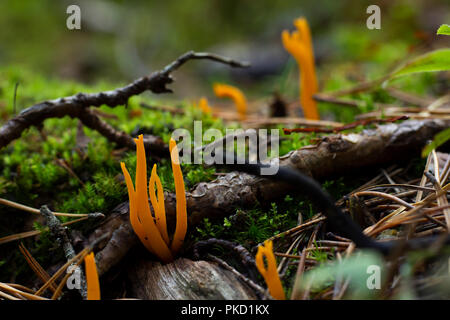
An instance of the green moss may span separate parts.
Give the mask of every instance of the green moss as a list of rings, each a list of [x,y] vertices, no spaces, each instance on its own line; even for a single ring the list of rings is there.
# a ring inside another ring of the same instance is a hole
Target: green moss
[[[310,251],[310,258],[315,259],[319,264],[324,263],[328,261],[329,256],[332,256],[334,252],[333,251],[329,252],[318,249],[319,247],[319,246],[315,241],[314,244],[314,249]]]
[[[40,130],[32,128],[23,133],[21,137],[0,151],[0,192],[2,197],[35,207],[45,204],[58,211],[80,213],[100,211],[107,214],[114,207],[127,199],[127,193],[119,163],[123,160],[133,178],[136,170],[136,157],[134,149],[120,152],[115,146],[97,132],[86,128],[82,130],[90,141],[84,150],[77,145],[77,132],[78,120],[66,117],[59,119],[47,119]],[[252,208],[237,208],[234,215],[219,221],[205,219],[195,230],[189,230],[188,242],[215,237],[238,242],[250,248],[270,237],[295,226],[300,212],[304,221],[318,212],[305,195],[292,194],[281,200],[267,204],[257,204]],[[225,124],[220,120],[204,114],[188,101],[165,101],[185,111],[181,116],[162,111],[147,110],[140,106],[141,101],[155,106],[161,103],[156,95],[145,94],[129,99],[127,106],[110,107],[102,106],[99,110],[115,116],[104,120],[114,127],[133,135],[143,132],[160,136],[167,144],[175,128],[185,128],[193,134],[195,120],[202,120],[203,131],[213,127],[225,134],[227,128],[237,128],[238,124]],[[21,67],[14,66],[0,69],[0,118],[2,123],[24,109],[39,101],[72,95],[78,92],[97,92],[119,87],[117,83],[101,82],[88,85],[44,77]],[[358,62],[354,64],[331,65],[318,69],[323,92],[351,87],[361,81],[361,77],[374,79],[386,73],[389,66],[382,63],[384,58],[394,62],[403,56],[406,46],[394,41],[386,45],[375,46],[373,61],[366,61],[374,42],[367,37],[367,32],[361,31],[360,37],[339,28],[338,33],[340,55],[355,58]],[[322,118],[344,122],[353,122],[357,114],[373,110],[376,103],[396,103],[385,90],[378,86],[367,92],[355,94],[345,98],[359,100],[361,104],[357,109],[324,103],[318,103]],[[298,99],[298,70],[292,58],[283,73],[252,86],[249,97],[253,95],[259,99],[277,89],[288,102]],[[400,89],[425,95],[439,92],[435,74],[423,74],[396,80],[395,85]],[[4,278],[6,274],[26,275],[27,268],[15,245],[1,247],[0,275]],[[187,190],[201,182],[215,179],[216,168],[183,163],[182,170]],[[280,124],[280,156],[313,143],[323,134],[299,134],[283,135]],[[55,251],[51,241],[45,232],[35,241],[28,241],[27,245],[38,260],[47,266],[54,260],[48,260],[48,251]],[[361,182],[352,176],[351,180],[330,178],[322,184],[336,200],[353,189]],[[165,190],[175,191],[170,159],[154,159],[148,155],[148,168],[158,161],[158,172]],[[3,235],[20,232],[26,218],[22,215],[16,219],[1,218],[0,230]],[[93,226],[86,221],[80,228],[87,232]],[[15,108],[13,104],[15,86],[19,82]],[[15,210],[5,210],[4,214],[17,214]],[[418,171],[423,170],[423,161],[417,165]],[[347,43],[353,45],[349,53]]]
[[[301,148],[305,146],[313,144],[314,139],[318,136],[314,133],[293,133],[289,135],[284,135],[282,131],[280,130],[280,144],[280,149],[279,151],[280,155],[284,155],[288,153],[293,150]]]
[[[273,202],[268,206],[256,206],[252,209],[247,210],[237,209],[235,214],[220,221],[212,221],[205,219],[189,237],[196,241],[216,237],[238,242],[249,248],[257,244],[262,242],[268,238],[295,226],[297,222],[299,212],[309,212],[309,208],[304,207],[307,205],[303,200],[299,201],[288,195],[285,199],[279,202]]]
[[[99,171],[93,175],[93,181],[87,183],[80,189],[76,195],[71,195],[59,205],[60,210],[64,212],[77,212],[81,213],[94,212],[106,212],[124,200],[124,196],[126,195],[126,189],[123,184],[117,180],[116,176],[107,173],[103,171]]]

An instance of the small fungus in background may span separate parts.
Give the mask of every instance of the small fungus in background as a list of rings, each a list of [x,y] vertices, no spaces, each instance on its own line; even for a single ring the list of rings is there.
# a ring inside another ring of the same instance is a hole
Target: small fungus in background
[[[247,101],[242,91],[235,87],[228,85],[224,84],[220,84],[216,83],[218,84],[214,84],[213,89],[216,96],[220,98],[225,97],[232,99],[242,120],[245,120],[247,112]]]
[[[84,260],[85,264],[85,269],[87,285],[87,300],[100,300],[100,287],[97,269],[96,266],[94,253],[92,252],[85,256]]]
[[[165,209],[164,198],[164,194],[162,184],[160,179],[157,173],[157,166],[158,165],[154,164],[151,174],[149,185],[149,194],[152,206],[154,210],[155,214],[156,224],[158,229],[167,245],[169,245],[169,239],[167,229]],[[155,188],[156,183],[157,193],[156,195]]]
[[[282,40],[284,48],[293,56],[296,61],[299,68],[300,76],[300,100],[304,113],[305,118],[309,119],[318,120],[319,116],[316,103],[313,98],[313,96],[318,90],[317,78],[315,71],[314,56],[310,30],[307,21],[303,18],[299,18],[294,21],[297,30],[291,33],[285,29],[282,33]]]
[[[171,249],[174,254],[178,251],[183,243],[187,230],[187,211],[186,204],[185,187],[181,169],[180,164],[178,150],[176,143],[173,139],[171,139],[169,145],[170,152],[172,165],[172,169],[174,178],[175,185],[176,199],[176,217],[177,215],[175,234],[172,243]]]
[[[198,104],[199,108],[201,109],[203,113],[207,114],[211,114],[212,112],[212,108],[209,106],[207,98],[203,97],[201,97]]]
[[[275,257],[273,253],[273,244],[271,240],[266,240],[263,245],[258,247],[257,253],[255,257],[256,266],[263,277],[267,285],[270,295],[275,299],[280,300],[284,300],[286,299],[284,291],[278,274],[276,262]],[[267,269],[265,265],[263,257],[265,257],[267,264]]]
[[[146,248],[165,263],[173,261],[173,258],[182,246],[187,230],[187,212],[184,182],[178,156],[178,150],[173,139],[170,140],[170,148],[173,174],[175,183],[176,197],[176,216],[177,216],[175,233],[171,243],[167,232],[166,215],[163,189],[160,178],[157,174],[157,169],[156,164],[153,168],[149,182],[147,186],[147,169],[143,135],[135,139],[137,151],[137,159],[135,188],[134,188],[131,177],[123,162],[120,164],[124,175],[128,190],[130,211],[130,221],[134,231]],[[154,218],[151,212],[149,202],[149,195],[155,216]]]

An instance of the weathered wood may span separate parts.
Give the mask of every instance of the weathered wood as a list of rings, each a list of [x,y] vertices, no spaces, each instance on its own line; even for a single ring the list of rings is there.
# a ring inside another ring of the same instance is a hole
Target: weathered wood
[[[214,54],[189,51],[162,69],[147,76],[142,77],[123,87],[97,93],[78,93],[72,96],[49,100],[38,103],[21,111],[20,114],[9,120],[0,127],[0,149],[21,136],[22,132],[32,126],[41,126],[44,120],[51,118],[61,118],[67,116],[80,119],[85,126],[97,131],[111,141],[122,147],[134,148],[135,144],[132,137],[126,133],[118,130],[99,118],[97,114],[88,109],[92,107],[99,107],[103,105],[114,107],[127,104],[130,97],[149,91],[156,93],[168,93],[173,91],[166,86],[173,82],[171,73],[190,60],[206,59],[229,65],[233,67],[249,67],[248,63],[234,60]],[[154,155],[169,156],[168,148],[159,136],[146,135],[144,142],[146,149]]]
[[[196,261],[180,258],[171,263],[163,265],[158,262],[141,260],[130,265],[128,272],[130,282],[131,290],[127,297],[133,298],[153,300],[234,300],[253,300],[258,298],[254,292],[246,285],[240,281],[229,271],[223,269],[215,264],[204,261]]]
[[[345,174],[359,168],[376,165],[381,165],[418,156],[425,143],[440,131],[445,129],[450,125],[450,121],[438,120],[411,120],[398,124],[389,124],[380,126],[375,129],[365,130],[359,134],[341,134],[326,136],[317,145],[304,147],[293,151],[284,156],[280,157],[280,165],[289,167],[300,171],[317,179],[321,179],[332,175]],[[222,218],[227,215],[233,213],[236,207],[247,207],[253,205],[259,201],[271,201],[293,190],[293,186],[272,180],[233,171],[210,182],[201,182],[186,194],[188,213],[188,228],[192,228],[205,218]],[[96,258],[100,270],[106,271],[120,260],[124,253],[136,243],[135,239],[130,242],[128,237],[123,237],[123,242],[115,238],[114,244],[108,243],[103,251],[107,250],[107,259]],[[108,217],[107,221],[96,230],[97,235],[113,231],[122,224],[129,224],[128,211],[128,203],[123,203]],[[165,201],[168,226],[174,225],[176,202],[175,195],[171,193],[165,193]],[[116,246],[121,248],[119,257],[114,257]]]

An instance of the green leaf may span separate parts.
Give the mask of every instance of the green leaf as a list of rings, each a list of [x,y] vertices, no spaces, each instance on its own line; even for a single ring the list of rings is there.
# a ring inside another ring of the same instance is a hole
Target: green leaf
[[[372,267],[379,268],[380,282],[382,284],[386,274],[382,257],[378,254],[370,251],[362,251],[357,255],[355,255],[341,261],[332,261],[328,263],[324,263],[315,268],[305,272],[304,276],[300,284],[300,289],[304,290],[309,286],[312,292],[317,292],[331,286],[337,279],[349,281],[350,294],[349,298],[355,298],[362,299],[373,298],[378,290],[371,290],[368,286],[368,281],[372,273],[370,271]]]
[[[420,56],[408,62],[402,66],[392,73],[389,77],[391,79],[415,73],[444,71],[450,70],[450,49],[440,49]]]
[[[435,135],[432,142],[423,148],[422,153],[422,157],[424,158],[428,156],[428,155],[432,150],[437,148],[443,144],[447,141],[450,140],[450,128],[448,128],[444,130]]]
[[[437,34],[440,35],[450,35],[450,25],[444,24],[442,25],[441,25],[437,31]]]

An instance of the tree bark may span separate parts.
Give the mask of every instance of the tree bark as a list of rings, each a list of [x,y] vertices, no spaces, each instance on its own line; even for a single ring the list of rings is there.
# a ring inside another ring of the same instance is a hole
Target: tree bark
[[[254,300],[258,298],[253,291],[246,285],[240,281],[229,271],[221,268],[215,264],[205,261],[196,261],[180,258],[171,263],[163,265],[158,262],[141,260],[134,264],[130,265],[128,272],[131,288],[130,297],[135,298],[149,300]]]
[[[331,175],[343,175],[355,169],[376,165],[381,165],[418,156],[425,143],[437,133],[450,125],[450,121],[438,120],[427,120],[421,121],[412,120],[397,124],[387,124],[374,129],[365,130],[358,134],[338,134],[325,137],[316,145],[304,147],[280,157],[280,165],[293,168],[311,176],[316,179],[321,179]],[[192,228],[205,218],[222,218],[234,212],[237,207],[249,207],[257,202],[273,200],[294,190],[294,186],[234,171],[218,178],[213,181],[200,183],[186,194],[189,219],[188,226]],[[112,239],[98,255],[97,260],[99,268],[103,273],[120,260],[130,247],[136,243],[136,236],[114,238],[119,232],[118,226],[125,224],[129,225],[128,208],[128,202],[117,207],[104,224],[98,228],[92,236],[114,230]],[[165,193],[165,201],[168,225],[174,225],[176,203],[174,194]],[[120,254],[116,256],[117,247],[121,247]]]

